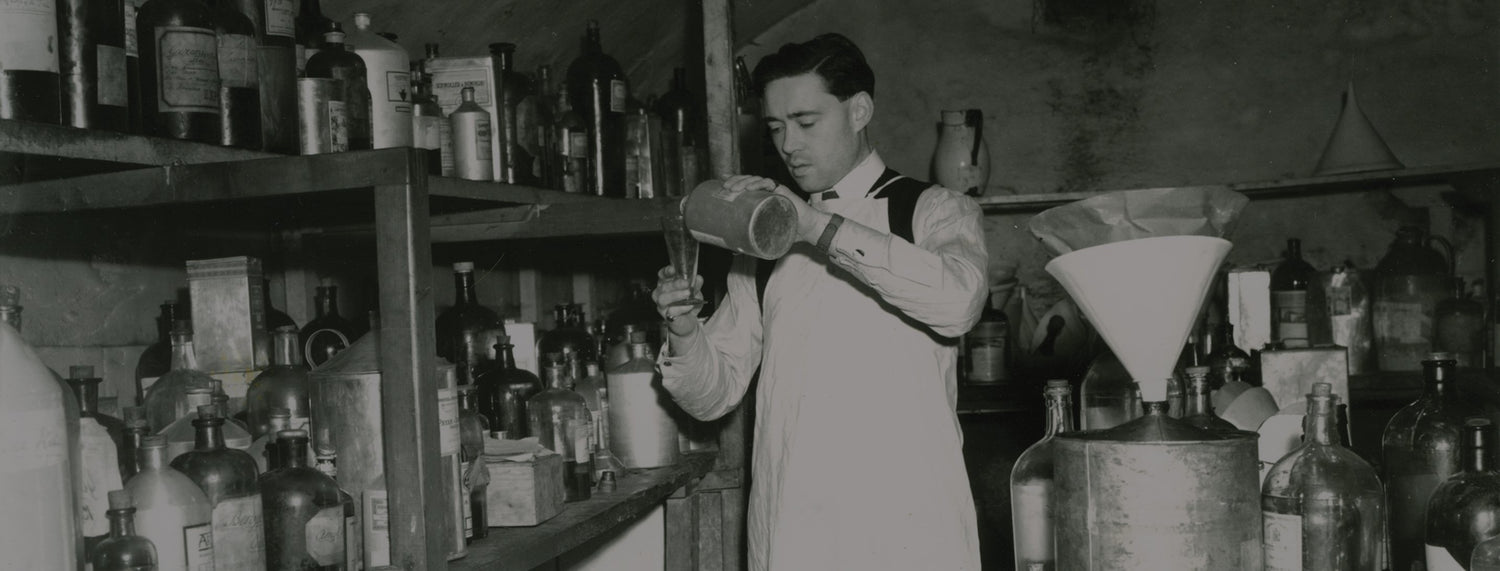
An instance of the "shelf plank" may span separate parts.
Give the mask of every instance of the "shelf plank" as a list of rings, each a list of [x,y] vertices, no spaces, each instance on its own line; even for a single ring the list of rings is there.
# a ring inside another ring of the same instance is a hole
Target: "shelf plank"
[[[0,120],[0,151],[32,155],[94,160],[140,165],[198,164],[275,157],[283,155],[178,140],[76,128],[14,120]]]
[[[637,471],[618,479],[617,491],[606,494],[596,492],[589,500],[567,504],[559,515],[537,526],[517,528],[491,528],[487,537],[470,545],[468,556],[449,565],[450,570],[482,569],[497,571],[528,571],[620,526],[647,514],[674,492],[706,473],[712,467],[715,457],[714,453],[692,453],[684,456],[683,461],[671,467]]]
[[[428,180],[429,195],[459,198],[465,198],[523,204],[585,203],[607,199],[595,196],[527,186],[483,181],[473,181],[449,177],[430,176]]]
[[[567,237],[635,235],[660,232],[659,206],[656,201],[594,198],[588,201],[503,208],[437,216],[431,219],[432,239],[434,243]]]

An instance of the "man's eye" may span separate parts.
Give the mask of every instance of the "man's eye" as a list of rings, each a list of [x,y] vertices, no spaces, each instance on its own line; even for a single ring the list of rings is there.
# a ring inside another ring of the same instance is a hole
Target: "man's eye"
[[[774,125],[767,126],[770,133],[775,134],[780,133],[783,129],[782,125],[778,124]]]
[[[808,128],[812,127],[815,123],[815,121],[798,121],[798,125],[803,128]]]

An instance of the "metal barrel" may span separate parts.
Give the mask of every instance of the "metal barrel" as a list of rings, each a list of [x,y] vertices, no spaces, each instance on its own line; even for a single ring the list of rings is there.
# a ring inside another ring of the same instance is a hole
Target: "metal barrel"
[[[337,79],[319,78],[297,78],[298,137],[300,154],[306,155],[345,151],[348,147],[347,120],[343,105],[343,82]]]
[[[1255,434],[1241,433],[1214,440],[1139,442],[1102,439],[1097,431],[1061,435],[1055,439],[1057,568],[1079,571],[1128,571],[1150,569],[1260,570],[1262,566],[1262,526]]]

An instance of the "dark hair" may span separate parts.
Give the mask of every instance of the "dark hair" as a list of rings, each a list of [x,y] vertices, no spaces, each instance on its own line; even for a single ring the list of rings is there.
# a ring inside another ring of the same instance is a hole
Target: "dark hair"
[[[874,74],[860,49],[849,38],[837,33],[826,33],[802,43],[787,43],[775,53],[765,56],[758,63],[753,73],[753,83],[757,92],[763,94],[766,87],[772,81],[814,72],[823,79],[828,92],[842,101],[862,91],[874,97]]]

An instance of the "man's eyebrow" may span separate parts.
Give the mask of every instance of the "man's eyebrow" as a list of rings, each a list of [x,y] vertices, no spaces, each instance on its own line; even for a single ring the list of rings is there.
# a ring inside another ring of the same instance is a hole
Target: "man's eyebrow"
[[[800,111],[789,114],[787,118],[793,120],[804,117],[813,117],[821,115],[821,111],[809,110],[807,111]],[[766,122],[781,121],[781,119],[773,117],[767,117],[763,120]]]

